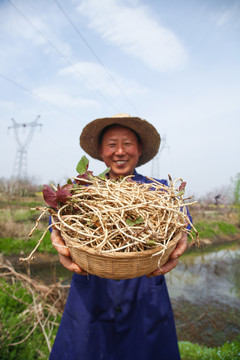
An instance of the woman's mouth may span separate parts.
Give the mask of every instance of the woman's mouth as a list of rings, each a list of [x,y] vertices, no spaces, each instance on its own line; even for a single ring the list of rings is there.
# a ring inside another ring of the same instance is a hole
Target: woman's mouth
[[[127,162],[127,160],[118,160],[113,162],[116,163],[114,164],[121,166],[126,164]]]

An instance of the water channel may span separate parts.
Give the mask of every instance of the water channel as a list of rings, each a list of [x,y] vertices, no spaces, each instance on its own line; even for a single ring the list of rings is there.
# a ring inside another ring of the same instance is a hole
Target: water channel
[[[186,256],[182,256],[177,267],[172,271],[166,275],[166,278],[175,316],[176,326],[179,340],[187,340],[191,342],[212,347],[215,346],[220,346],[227,341],[232,341],[238,338],[240,331],[240,244],[231,244],[212,249],[208,247],[205,251],[189,252]]]
[[[227,304],[231,304],[240,308],[240,244],[230,244],[223,249],[221,248],[209,249],[207,252],[199,250],[198,252],[190,253],[180,259],[178,266],[172,271],[166,274],[166,278],[171,299],[178,299],[180,296],[192,302],[204,300],[213,301],[220,301]]]

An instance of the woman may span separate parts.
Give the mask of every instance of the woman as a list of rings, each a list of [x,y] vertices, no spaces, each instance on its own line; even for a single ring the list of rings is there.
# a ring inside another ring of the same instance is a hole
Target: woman
[[[187,249],[187,234],[183,235],[179,242],[170,259],[161,269],[157,269],[152,273],[145,276],[126,280],[118,280],[105,279],[89,275],[76,264],[72,262],[69,251],[63,247],[63,241],[59,232],[54,228],[51,237],[53,244],[59,253],[60,261],[65,267],[74,272],[68,298],[62,319],[50,357],[51,360],[55,359],[114,360],[160,360],[180,360],[173,314],[164,276],[169,271],[177,265],[178,257]],[[154,127],[148,122],[137,117],[131,117],[125,113],[113,117],[94,120],[84,128],[80,137],[80,146],[92,157],[103,161],[110,169],[107,175],[110,179],[115,179],[121,176],[133,175],[133,180],[142,183],[150,182],[148,178],[137,173],[135,168],[149,161],[157,154],[160,143],[160,136]],[[166,180],[160,180],[161,183],[167,184]]]

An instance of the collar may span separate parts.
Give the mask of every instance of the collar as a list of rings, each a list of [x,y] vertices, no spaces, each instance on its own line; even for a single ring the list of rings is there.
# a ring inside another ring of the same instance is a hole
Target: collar
[[[133,179],[136,180],[138,179],[139,175],[136,170],[135,168],[133,174]],[[106,178],[109,179],[110,179],[109,173],[108,171],[105,175]]]

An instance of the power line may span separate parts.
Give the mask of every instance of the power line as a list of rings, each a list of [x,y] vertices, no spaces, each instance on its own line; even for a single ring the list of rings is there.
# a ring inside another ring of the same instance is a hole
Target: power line
[[[166,136],[164,135],[161,139],[161,146],[158,152],[154,158],[153,158],[151,162],[152,164],[151,171],[151,175],[154,179],[155,178],[159,179],[160,175],[160,165],[159,160],[161,152],[166,148],[169,150],[169,146],[167,145]]]
[[[57,0],[54,0],[56,4],[61,11],[78,34],[81,38],[90,51],[92,53],[99,63],[104,69],[107,74],[111,79],[120,92],[124,97],[132,108],[133,108],[136,113],[137,111],[135,107],[126,95],[122,88],[119,85],[110,72],[103,63],[97,54],[90,45],[86,39],[82,34],[78,28],[74,23],[69,16],[58,2]]]
[[[8,0],[8,1],[13,8],[15,9],[17,13],[21,16],[40,34],[55,51],[68,63],[72,66],[75,70],[84,80],[88,82],[95,91],[111,106],[115,109],[115,111],[119,112],[119,110],[110,102],[108,98],[107,98],[97,89],[95,87],[89,79],[84,76],[68,58],[64,55],[62,53],[43,33],[29,20],[21,10],[19,10],[17,6],[10,0]]]
[[[60,108],[56,105],[50,102],[44,98],[40,96],[13,80],[8,77],[7,76],[0,73],[0,77],[1,77],[9,82],[23,90],[23,91],[28,93],[33,96],[39,98],[40,100],[45,102],[53,107],[59,111],[72,118],[75,120],[79,120],[80,119],[76,118],[72,115],[64,110]]]

